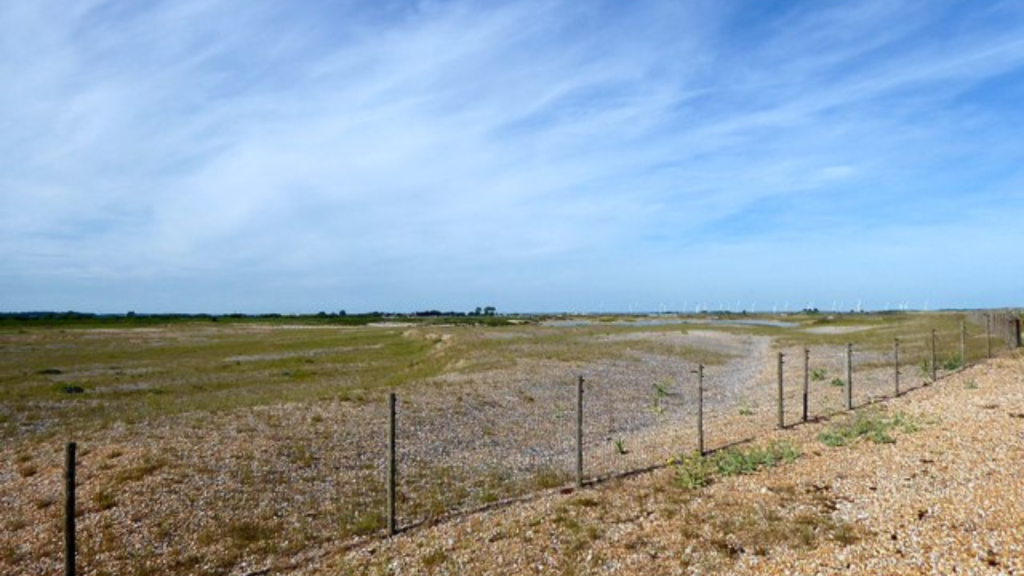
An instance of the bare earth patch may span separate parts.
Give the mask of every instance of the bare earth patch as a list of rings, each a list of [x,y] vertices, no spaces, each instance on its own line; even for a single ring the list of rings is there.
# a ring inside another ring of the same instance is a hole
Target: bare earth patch
[[[821,334],[828,335],[847,334],[860,332],[872,329],[872,326],[820,326],[805,329],[804,331],[811,334]]]

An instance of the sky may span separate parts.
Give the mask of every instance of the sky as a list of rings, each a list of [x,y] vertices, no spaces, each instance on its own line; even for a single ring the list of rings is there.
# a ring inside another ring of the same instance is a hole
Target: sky
[[[0,311],[45,310],[244,313],[498,308],[498,312],[733,309],[740,310],[1000,307],[1024,305],[1024,2],[924,0],[790,1],[471,1],[37,0],[0,2]]]

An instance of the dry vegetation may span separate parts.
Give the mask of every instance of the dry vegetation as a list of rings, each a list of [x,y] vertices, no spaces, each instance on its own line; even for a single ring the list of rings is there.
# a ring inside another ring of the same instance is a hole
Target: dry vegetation
[[[777,549],[813,551],[856,547],[871,531],[845,510],[831,480],[814,481],[794,471],[829,452],[806,426],[783,434],[803,456],[794,463],[746,448],[719,456],[700,488],[679,481],[694,445],[695,364],[706,364],[708,445],[716,447],[766,436],[774,425],[774,350],[786,351],[787,405],[797,406],[803,346],[811,346],[814,366],[829,376],[812,383],[812,416],[840,412],[843,391],[828,384],[842,370],[844,342],[857,345],[855,388],[859,405],[892,393],[886,354],[896,333],[906,339],[904,388],[919,388],[928,376],[919,368],[929,328],[940,329],[944,356],[956,352],[957,316],[936,314],[845,317],[790,317],[794,327],[602,322],[581,326],[423,326],[357,327],[181,324],[131,329],[25,329],[0,332],[0,519],[0,574],[56,574],[61,562],[62,442],[72,438],[80,444],[79,511],[80,566],[94,574],[241,574],[270,568],[272,573],[315,572],[327,564],[348,571],[532,572],[535,564],[558,571],[733,569],[753,557],[768,561]],[[557,495],[428,527],[447,514],[545,490],[558,494],[570,479],[574,376],[586,375],[587,471],[592,478],[677,461],[642,479],[611,481],[578,496]],[[384,395],[390,389],[400,393],[401,524],[419,527],[390,544],[378,540],[383,525]],[[937,429],[926,414],[911,421],[924,431],[910,434],[904,422],[873,434],[919,437]],[[981,373],[954,389],[959,394],[1001,394]],[[644,543],[658,520],[676,536],[653,548]],[[742,488],[774,465],[785,483]],[[979,359],[986,347],[974,322],[967,358]],[[500,558],[474,548],[490,539]],[[849,451],[863,450],[855,435]],[[472,555],[491,564],[465,563]],[[788,424],[800,417],[788,407]]]

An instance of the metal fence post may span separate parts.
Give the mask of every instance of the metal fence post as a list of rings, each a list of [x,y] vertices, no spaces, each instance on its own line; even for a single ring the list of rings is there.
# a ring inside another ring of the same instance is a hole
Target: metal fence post
[[[388,424],[389,428],[388,435],[387,489],[387,533],[389,537],[397,534],[396,515],[396,485],[397,469],[396,414],[396,394],[392,392],[388,397]]]
[[[900,394],[900,380],[899,357],[899,337],[894,338],[894,372],[895,394],[898,398]]]
[[[777,401],[777,425],[778,429],[784,429],[784,385],[783,374],[784,354],[781,352],[778,353],[777,374],[778,394]]]
[[[577,413],[576,426],[576,459],[575,482],[577,490],[582,489],[583,485],[583,390],[584,378],[581,374],[577,379],[576,394]]]
[[[76,485],[76,442],[69,442],[66,446],[65,479],[65,576],[75,576],[76,572]]]
[[[704,390],[703,381],[704,377],[703,372],[704,368],[704,364],[698,364],[697,372],[698,380],[698,451],[702,457],[705,453],[704,430],[704,419],[703,400]]]
[[[807,422],[809,418],[809,357],[810,351],[808,348],[804,348],[804,363],[802,401],[802,421]]]

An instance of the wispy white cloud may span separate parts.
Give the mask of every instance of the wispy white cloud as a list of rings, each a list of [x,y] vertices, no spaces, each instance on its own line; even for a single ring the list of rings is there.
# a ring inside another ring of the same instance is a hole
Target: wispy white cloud
[[[224,0],[127,5],[97,1],[10,3],[0,8],[0,75],[17,80],[0,89],[0,258],[11,277],[1,288],[12,307],[122,307],[119,299],[147,301],[128,288],[166,281],[184,295],[176,308],[274,308],[459,306],[467,299],[499,298],[505,307],[558,308],[583,283],[591,286],[574,299],[609,300],[640,290],[659,300],[694,289],[685,270],[726,256],[734,262],[708,290],[732,294],[758,282],[765,252],[800,249],[806,260],[831,262],[838,231],[861,240],[842,249],[852,258],[908,236],[943,242],[951,213],[961,219],[959,231],[993,227],[994,214],[969,207],[997,203],[1001,214],[1021,214],[1021,154],[1012,136],[1024,115],[998,94],[1024,86],[1023,15],[1010,4],[965,8],[954,3],[889,2],[797,3],[782,12],[718,2],[654,3],[641,6],[562,2],[278,5]],[[84,297],[94,283],[111,287],[106,298]],[[65,286],[39,299],[41,283]],[[976,248],[987,235],[967,234]]]

